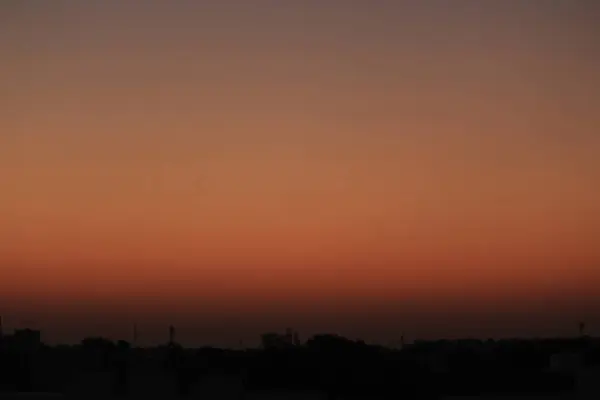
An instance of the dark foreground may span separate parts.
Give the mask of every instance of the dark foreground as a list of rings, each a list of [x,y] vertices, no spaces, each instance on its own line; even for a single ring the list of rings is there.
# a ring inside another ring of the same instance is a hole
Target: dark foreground
[[[402,398],[439,399],[473,396],[484,399],[521,398],[555,399],[600,398],[600,341],[590,338],[541,340],[421,342],[396,350],[356,342],[334,335],[318,335],[304,344],[280,348],[238,351],[210,348],[186,349],[173,345],[145,349],[133,348],[124,342],[115,343],[102,339],[85,339],[81,345],[52,347],[42,345],[3,343],[0,355],[0,398],[55,398],[59,397],[102,398],[132,397],[139,398],[171,398],[175,397],[213,399],[398,399]]]

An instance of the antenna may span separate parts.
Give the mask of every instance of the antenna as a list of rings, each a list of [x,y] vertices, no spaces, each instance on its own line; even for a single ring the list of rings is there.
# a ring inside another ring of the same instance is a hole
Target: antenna
[[[172,325],[170,325],[169,328],[169,344],[172,345],[176,342],[174,342],[175,336],[175,327]]]
[[[137,324],[135,322],[133,325],[133,344],[135,348],[137,346],[138,334]]]
[[[584,336],[585,328],[585,322],[581,321],[580,323],[579,321],[579,334],[582,338]]]
[[[3,338],[3,318],[0,314],[0,339]]]

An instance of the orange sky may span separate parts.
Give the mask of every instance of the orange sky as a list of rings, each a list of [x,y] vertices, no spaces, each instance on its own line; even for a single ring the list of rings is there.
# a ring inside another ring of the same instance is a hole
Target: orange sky
[[[92,1],[57,1],[52,3],[10,2],[0,6],[0,72],[4,78],[0,91],[0,309],[15,326],[33,318],[55,341],[85,333],[71,321],[87,314],[107,334],[123,335],[131,319],[189,321],[192,315],[204,315],[204,326],[188,322],[188,332],[205,332],[206,340],[218,341],[224,326],[237,326],[249,341],[259,330],[297,326],[308,333],[321,329],[391,341],[401,329],[428,336],[463,334],[559,334],[570,331],[580,317],[600,325],[600,231],[600,57],[597,41],[599,8],[591,2],[498,1],[449,3],[434,0],[419,2],[274,1],[168,2]],[[527,325],[522,314],[535,312],[544,323]],[[457,316],[454,325],[444,329],[440,315]],[[405,318],[391,327],[390,316]]]

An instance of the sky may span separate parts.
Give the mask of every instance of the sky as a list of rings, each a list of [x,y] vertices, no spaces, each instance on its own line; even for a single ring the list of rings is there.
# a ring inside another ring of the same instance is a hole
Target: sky
[[[165,342],[168,323],[176,324],[181,342],[224,345],[255,342],[262,331],[297,329],[304,338],[316,332],[332,332],[383,344],[405,338],[538,336],[575,335],[578,321],[586,320],[590,331],[600,333],[600,108],[600,7],[594,0],[378,1],[339,0],[55,1],[11,0],[0,3],[0,310],[7,328],[37,326],[49,342],[74,341],[93,334],[129,340],[132,322],[137,321],[141,342]]]

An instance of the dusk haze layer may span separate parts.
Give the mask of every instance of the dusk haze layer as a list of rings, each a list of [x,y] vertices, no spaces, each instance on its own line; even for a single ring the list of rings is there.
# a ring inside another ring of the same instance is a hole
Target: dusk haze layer
[[[49,342],[72,342],[93,334],[130,340],[132,322],[138,323],[142,343],[165,342],[169,323],[176,325],[182,343],[236,346],[240,340],[255,342],[261,332],[292,327],[305,335],[328,331],[383,344],[406,338],[545,336],[573,335],[581,319],[597,335],[600,323],[600,2],[579,0],[395,1],[312,0],[50,1],[23,1],[0,3],[0,314],[12,329],[33,323]]]

